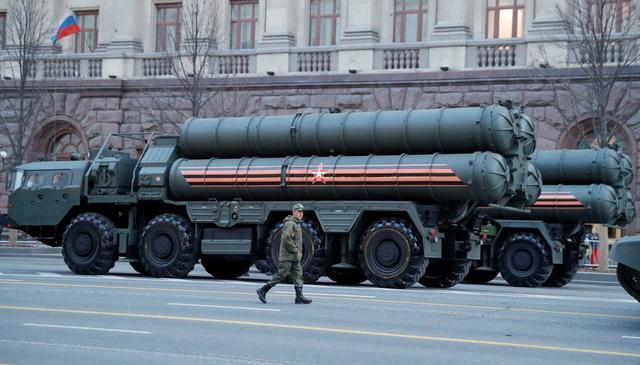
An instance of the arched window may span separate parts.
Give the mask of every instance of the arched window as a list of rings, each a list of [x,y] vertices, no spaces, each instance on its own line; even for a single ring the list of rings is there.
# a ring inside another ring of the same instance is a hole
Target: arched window
[[[599,148],[598,143],[598,139],[594,127],[593,119],[584,119],[570,126],[560,139],[559,147],[573,149],[577,148],[582,149]],[[607,139],[609,145],[615,145],[622,148],[628,154],[635,155],[635,144],[626,130],[620,125],[614,121],[610,121],[607,126],[607,130],[609,135]]]
[[[88,143],[84,133],[80,126],[68,117],[59,116],[41,122],[37,130],[33,137],[33,147],[28,158],[30,161],[41,160],[69,160],[73,154],[79,155],[81,159],[86,159],[88,155]]]
[[[56,160],[68,160],[74,153],[82,156],[86,153],[82,139],[82,138],[75,130],[65,129],[54,136],[50,139],[48,148],[47,149],[47,159]]]

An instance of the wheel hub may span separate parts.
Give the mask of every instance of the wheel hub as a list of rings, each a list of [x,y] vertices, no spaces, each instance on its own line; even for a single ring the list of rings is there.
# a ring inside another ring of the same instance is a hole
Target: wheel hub
[[[533,258],[529,251],[523,250],[517,250],[513,255],[512,261],[513,267],[519,271],[528,271],[532,267],[533,263]]]
[[[398,262],[400,258],[400,249],[394,241],[387,240],[380,242],[376,250],[376,260],[384,267],[391,267],[395,266]]]
[[[87,233],[80,233],[76,238],[74,244],[74,249],[77,255],[85,257],[90,254],[94,245],[94,242],[91,236]]]
[[[160,259],[165,259],[169,257],[172,251],[172,240],[167,236],[163,234],[156,237],[153,243],[152,247],[152,251],[154,256]]]

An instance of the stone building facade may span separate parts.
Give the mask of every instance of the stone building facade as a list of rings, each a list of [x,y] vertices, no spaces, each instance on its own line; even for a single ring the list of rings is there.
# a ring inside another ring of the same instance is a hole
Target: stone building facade
[[[553,10],[559,0],[512,0],[510,28],[513,32],[502,38],[503,29],[489,20],[501,10],[492,6],[493,0],[415,0],[423,20],[418,28],[396,9],[406,10],[409,0],[274,0],[236,1],[219,0],[224,43],[219,41],[214,57],[221,57],[231,66],[214,70],[203,82],[203,90],[211,97],[200,116],[231,116],[324,111],[336,107],[344,111],[356,111],[473,106],[507,100],[524,105],[537,125],[537,145],[539,149],[576,148],[589,143],[589,112],[574,103],[566,84],[587,87],[587,80],[572,62],[567,50],[548,40],[562,26]],[[157,52],[158,10],[181,2],[142,0],[131,1],[117,0],[53,0],[48,3],[53,18],[60,17],[67,3],[74,11],[97,11],[96,46],[93,52],[77,53],[73,38],[62,42],[62,51],[39,61],[38,76],[41,88],[46,91],[44,112],[31,132],[34,137],[26,158],[66,158],[73,152],[87,153],[102,143],[106,135],[113,132],[175,132],[189,112],[189,105],[174,98],[181,91],[175,79],[162,71],[161,58]],[[640,132],[640,67],[633,66],[624,74],[614,88],[614,105],[621,110],[614,122],[617,140],[631,156],[638,176]],[[251,4],[253,33],[246,37],[230,37],[233,24],[232,6]],[[334,5],[329,30],[312,26],[312,9],[327,1]],[[130,144],[117,145],[137,154],[141,146]],[[8,146],[8,136],[0,135],[0,150]],[[637,218],[628,232],[640,232],[640,222]],[[0,207],[6,207],[6,193],[0,196]],[[0,16],[6,8],[6,0],[0,0]],[[640,198],[637,178],[632,190]],[[131,5],[122,13],[124,3]],[[544,45],[546,58],[540,53]]]

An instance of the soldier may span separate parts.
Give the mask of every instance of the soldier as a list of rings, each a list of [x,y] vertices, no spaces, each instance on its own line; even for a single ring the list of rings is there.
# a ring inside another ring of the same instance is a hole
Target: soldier
[[[285,279],[290,272],[294,282],[296,295],[295,304],[310,304],[312,300],[305,298],[302,293],[303,277],[303,273],[300,261],[302,256],[302,233],[300,223],[303,216],[303,210],[304,208],[302,204],[295,204],[292,209],[292,215],[285,218],[281,238],[279,256],[278,271],[267,284],[257,290],[258,297],[262,303],[266,303],[266,293],[277,284]]]

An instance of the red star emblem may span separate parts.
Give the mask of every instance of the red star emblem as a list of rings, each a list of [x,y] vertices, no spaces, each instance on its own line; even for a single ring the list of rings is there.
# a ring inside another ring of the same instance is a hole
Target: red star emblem
[[[328,172],[324,169],[323,164],[324,163],[320,163],[317,169],[312,171],[311,172],[313,176],[312,180],[312,184],[316,184],[314,183],[319,182],[326,184],[326,179],[324,175]]]

